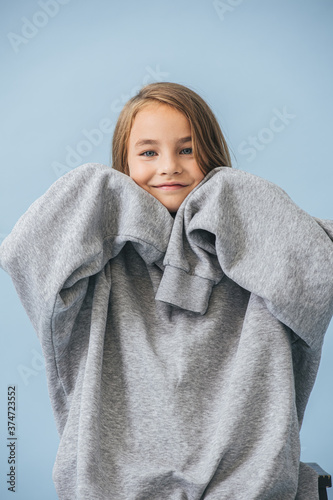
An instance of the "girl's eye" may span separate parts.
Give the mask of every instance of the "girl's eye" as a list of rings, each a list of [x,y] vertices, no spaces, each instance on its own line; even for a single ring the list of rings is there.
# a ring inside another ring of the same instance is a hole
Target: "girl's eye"
[[[142,154],[142,155],[150,157],[154,155],[156,153],[153,151],[147,151],[143,153]],[[153,153],[153,155],[149,154],[152,153]]]
[[[148,151],[146,151],[141,154],[142,156],[151,157],[155,155],[156,153],[154,151],[150,150]],[[180,152],[186,155],[192,154],[192,148],[185,148]]]
[[[186,152],[184,153],[185,155],[192,154],[192,148],[185,148],[181,151]]]

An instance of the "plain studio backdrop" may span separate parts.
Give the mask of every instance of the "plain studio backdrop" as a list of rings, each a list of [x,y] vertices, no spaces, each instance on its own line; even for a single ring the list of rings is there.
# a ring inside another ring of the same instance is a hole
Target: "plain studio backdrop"
[[[63,174],[81,164],[91,162],[111,164],[110,147],[113,130],[122,105],[144,84],[157,81],[170,81],[184,84],[197,92],[212,106],[232,151],[233,166],[260,176],[281,186],[297,204],[311,215],[333,220],[332,192],[333,170],[332,166],[333,2],[329,0],[162,0],[93,1],[65,0],[2,0],[0,17],[2,69],[1,86],[1,129],[0,238],[4,238],[27,208]],[[52,480],[52,469],[58,445],[58,437],[48,396],[44,365],[38,340],[8,275],[0,270],[1,371],[0,418],[0,499],[33,500],[57,499]],[[333,474],[333,407],[332,390],[333,331],[332,322],[326,336],[318,377],[309,401],[301,433],[301,460],[318,463]],[[8,455],[7,389],[11,384],[17,387],[16,426],[16,494],[7,491]]]

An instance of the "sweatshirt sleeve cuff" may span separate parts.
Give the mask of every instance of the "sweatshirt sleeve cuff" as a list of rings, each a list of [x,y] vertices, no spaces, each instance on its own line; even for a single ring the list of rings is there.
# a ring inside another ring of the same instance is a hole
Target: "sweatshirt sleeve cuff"
[[[204,315],[207,310],[212,289],[214,282],[208,279],[194,275],[190,275],[182,269],[177,268],[167,265],[164,270],[163,276],[156,294],[155,299],[159,301],[165,302],[183,309]]]

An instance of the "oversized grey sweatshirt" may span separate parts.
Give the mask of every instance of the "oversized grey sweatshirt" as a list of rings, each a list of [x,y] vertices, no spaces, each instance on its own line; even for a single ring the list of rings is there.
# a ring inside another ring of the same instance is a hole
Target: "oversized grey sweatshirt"
[[[174,218],[160,202],[125,175],[101,164],[84,164],[61,177],[22,216],[0,247],[0,265],[10,276],[39,338],[45,359],[49,393],[60,438],[53,476],[59,500],[255,500],[314,500],[318,498],[316,473],[300,462],[299,432],[305,408],[317,373],[324,335],[333,313],[333,221],[315,219],[298,207],[281,188],[255,175],[225,167],[213,169],[185,199]]]

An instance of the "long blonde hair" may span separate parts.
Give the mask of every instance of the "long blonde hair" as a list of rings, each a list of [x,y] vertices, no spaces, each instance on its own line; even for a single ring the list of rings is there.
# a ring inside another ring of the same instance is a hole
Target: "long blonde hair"
[[[211,170],[220,166],[232,166],[229,150],[227,144],[217,120],[207,103],[194,91],[180,84],[169,82],[156,82],[143,87],[136,96],[132,97],[124,106],[118,118],[113,135],[112,146],[112,168],[129,175],[128,164],[128,142],[133,122],[137,113],[147,105],[158,102],[171,106],[184,114],[190,122],[194,156],[200,169],[205,175]]]

